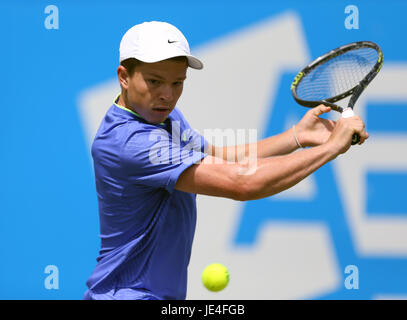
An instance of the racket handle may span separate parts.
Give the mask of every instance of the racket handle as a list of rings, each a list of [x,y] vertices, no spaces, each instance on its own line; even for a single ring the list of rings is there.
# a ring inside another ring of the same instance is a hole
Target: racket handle
[[[342,115],[343,118],[348,118],[354,116],[354,112],[353,109],[348,107],[343,110]],[[355,133],[352,137],[352,141],[351,144],[354,145],[360,142],[360,138],[359,134]]]

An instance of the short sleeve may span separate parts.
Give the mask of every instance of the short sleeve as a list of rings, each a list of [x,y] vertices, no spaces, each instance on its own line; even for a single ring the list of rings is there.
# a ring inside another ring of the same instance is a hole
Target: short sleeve
[[[182,172],[193,164],[200,162],[206,155],[203,151],[205,150],[205,139],[195,132],[191,137],[187,143],[183,143],[182,137],[174,137],[164,129],[157,127],[151,130],[139,130],[131,133],[125,141],[121,149],[120,159],[124,177],[132,183],[158,188],[165,188],[168,192],[172,192],[179,177]]]

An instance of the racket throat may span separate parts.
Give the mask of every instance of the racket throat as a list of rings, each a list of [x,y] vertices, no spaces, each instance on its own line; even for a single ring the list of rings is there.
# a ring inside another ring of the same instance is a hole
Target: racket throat
[[[325,100],[320,101],[326,106],[327,106],[331,107],[331,109],[341,113],[343,112],[343,108],[333,103],[329,102]]]
[[[357,100],[365,88],[367,84],[366,83],[362,81],[355,89],[350,99],[348,104],[348,108],[353,108]]]

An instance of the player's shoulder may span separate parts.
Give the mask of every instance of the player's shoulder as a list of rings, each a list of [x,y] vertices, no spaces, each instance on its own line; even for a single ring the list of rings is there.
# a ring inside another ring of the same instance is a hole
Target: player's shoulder
[[[154,126],[148,124],[135,118],[128,111],[122,110],[113,105],[108,110],[105,115],[95,136],[94,143],[98,146],[104,146],[106,145],[113,148],[120,148],[122,145],[127,143],[132,137],[138,133],[145,133],[140,135],[140,138],[144,137],[146,132],[149,132],[153,130]]]
[[[127,148],[131,146],[131,148],[141,149],[152,146],[157,140],[164,139],[168,135],[166,131],[162,128],[154,125],[137,121],[127,121],[122,128],[121,139],[120,144]]]
[[[171,115],[171,120],[180,122],[182,128],[184,129],[191,128],[190,124],[189,123],[184,115],[181,110],[177,107],[175,107],[172,112]]]
[[[171,117],[174,121],[175,120],[185,121],[185,117],[184,116],[180,109],[177,107],[175,107],[171,113]]]

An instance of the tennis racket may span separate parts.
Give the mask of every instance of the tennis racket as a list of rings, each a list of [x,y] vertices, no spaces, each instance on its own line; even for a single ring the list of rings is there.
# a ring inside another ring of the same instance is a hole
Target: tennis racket
[[[383,64],[383,53],[378,45],[369,41],[360,41],[351,43],[332,50],[316,59],[299,72],[292,83],[291,90],[293,96],[297,103],[303,106],[312,108],[322,104],[329,106],[334,110],[341,113],[343,118],[347,118],[354,115],[353,109],[356,102],[363,91],[375,77],[380,70]],[[347,107],[343,108],[335,103],[351,95]],[[352,141],[353,145],[359,143],[361,137],[357,134],[353,134]]]

